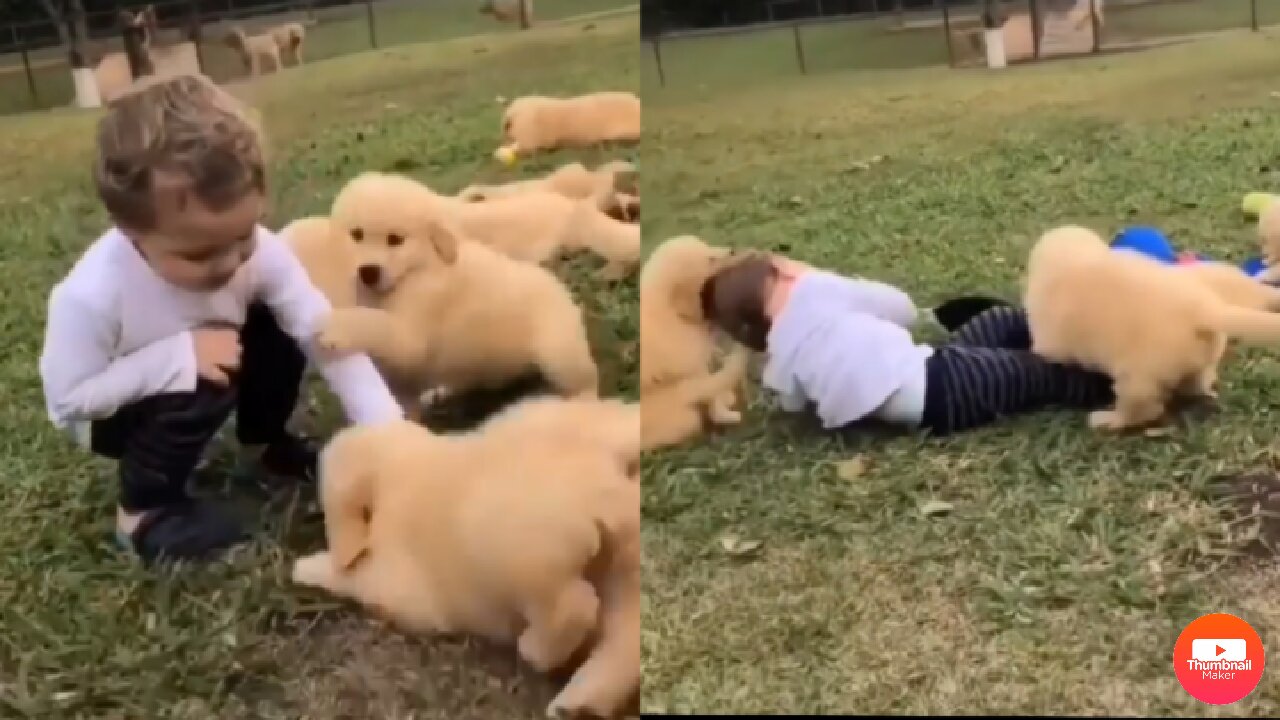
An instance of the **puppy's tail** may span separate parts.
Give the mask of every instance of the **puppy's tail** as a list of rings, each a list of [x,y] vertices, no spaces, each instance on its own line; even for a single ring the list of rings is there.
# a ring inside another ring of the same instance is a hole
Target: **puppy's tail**
[[[336,566],[343,569],[350,568],[367,549],[372,515],[374,511],[373,500],[378,448],[374,426],[357,426],[339,432],[323,450],[319,459],[319,483],[328,545]]]
[[[689,405],[709,402],[715,398],[739,387],[745,382],[752,353],[747,347],[736,343],[720,369],[712,374],[686,378],[662,390],[678,398],[680,403]]]
[[[1215,309],[1216,328],[1230,337],[1252,345],[1261,346],[1280,345],[1280,313],[1275,313],[1255,310],[1224,304]]]

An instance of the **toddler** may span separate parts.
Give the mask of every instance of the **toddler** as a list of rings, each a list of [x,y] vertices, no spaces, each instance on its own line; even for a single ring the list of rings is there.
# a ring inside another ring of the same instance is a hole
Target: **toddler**
[[[238,521],[217,506],[188,495],[187,482],[207,444],[234,410],[240,445],[269,476],[304,479],[315,476],[315,449],[285,430],[298,398],[307,359],[302,350],[331,309],[285,242],[259,225],[266,202],[265,166],[259,136],[235,100],[202,76],[178,76],[152,82],[115,101],[99,123],[92,180],[114,226],[95,241],[51,292],[40,371],[51,421],[93,452],[118,461],[120,489],[116,534],[145,561],[205,558],[246,539]],[[352,422],[367,423],[399,418],[403,413],[370,360],[361,354],[337,359],[315,358]]]
[[[1114,400],[1109,377],[1077,367],[1049,362],[1030,352],[1031,338],[1023,311],[1001,304],[981,311],[958,328],[949,342],[936,348],[916,343],[909,332],[918,312],[908,295],[883,283],[845,278],[780,256],[749,253],[710,278],[702,289],[703,308],[709,320],[746,346],[769,355],[761,382],[779,395],[782,408],[795,413],[811,404],[828,430],[871,418],[943,436],[985,425],[1007,415],[1055,406],[1089,409],[1105,407]]]

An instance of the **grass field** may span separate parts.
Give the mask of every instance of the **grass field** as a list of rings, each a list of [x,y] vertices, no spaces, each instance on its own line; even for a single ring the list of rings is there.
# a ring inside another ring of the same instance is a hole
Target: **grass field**
[[[409,0],[382,0],[373,4],[373,36],[365,5],[361,4],[323,9],[317,13],[317,24],[309,28],[304,54],[307,61],[321,60],[371,49],[375,38],[379,49],[478,34],[518,33],[518,25],[497,22],[491,16],[479,14],[479,0],[443,0],[428,3]],[[0,57],[0,114],[69,105],[73,98],[73,89],[64,51],[59,48],[47,48],[32,54],[36,98],[32,98],[28,80],[21,67],[21,58],[15,55]],[[220,82],[243,78],[248,74],[240,60],[220,39],[229,24],[207,24],[201,49],[204,72]],[[540,0],[536,5],[536,21],[553,23],[565,18],[635,6],[631,0]],[[281,22],[301,21],[306,15],[300,11],[283,15],[252,17],[241,23],[248,33],[260,32]],[[176,28],[161,31],[160,44],[176,42],[180,34]],[[118,38],[103,47],[113,51],[121,50]]]
[[[939,15],[936,26],[924,25],[920,19],[930,14],[907,14],[907,27],[902,27],[896,16],[801,25],[799,34],[806,72],[813,75],[832,71],[903,69],[945,65],[949,62],[947,41]],[[796,47],[796,30],[789,26],[775,26],[722,34],[664,39],[659,46],[668,85],[696,84],[708,85],[731,79],[747,67],[756,78],[791,78],[801,73]],[[1128,6],[1106,3],[1102,48],[1139,42],[1251,26],[1250,0],[1159,0],[1150,3]],[[1257,0],[1261,27],[1280,23],[1280,0]],[[977,26],[975,14],[957,10],[953,19],[956,28]],[[657,62],[652,43],[646,43],[644,50],[646,72],[656,72]],[[954,50],[958,62],[975,57],[972,50],[960,40]],[[1005,2],[1006,12],[1025,11],[1025,3]]]
[[[36,371],[47,291],[107,223],[86,182],[94,113],[58,111],[0,119],[0,223],[5,228],[0,271],[8,280],[0,310],[0,341],[8,350],[0,361],[0,508],[0,717],[156,719],[434,718],[448,720],[540,718],[554,686],[520,668],[513,651],[460,640],[419,641],[386,631],[357,611],[287,585],[291,558],[321,545],[322,528],[292,508],[306,503],[291,496],[272,498],[262,511],[258,543],[227,563],[167,576],[143,571],[116,549],[110,537],[116,488],[112,468],[72,449],[47,421]],[[262,114],[272,145],[273,227],[305,213],[323,212],[339,184],[363,169],[399,169],[449,192],[478,177],[494,181],[519,174],[497,167],[489,156],[498,139],[502,96],[637,87],[636,14],[616,18],[360,54],[309,65],[242,89]],[[629,391],[635,363],[634,291],[629,283],[613,289],[588,279],[573,262],[565,271],[589,315],[605,389]],[[333,427],[322,401],[304,422],[320,433]],[[574,154],[589,164],[627,154],[619,151]],[[550,156],[524,168],[530,174],[570,158]]]
[[[1037,413],[945,441],[903,436],[827,437],[813,423],[788,417],[757,393],[742,425],[693,445],[645,459],[645,712],[1130,715],[1272,717],[1280,715],[1280,675],[1269,671],[1249,699],[1219,709],[1201,704],[1178,687],[1171,661],[1173,642],[1186,623],[1205,613],[1231,611],[1253,624],[1270,650],[1280,638],[1280,576],[1271,559],[1259,564],[1239,558],[1254,523],[1229,524],[1210,490],[1210,477],[1273,464],[1280,391],[1277,354],[1252,351],[1235,356],[1224,373],[1221,413],[1157,437],[1103,437],[1087,430],[1082,414]],[[957,294],[992,293],[1012,299],[1030,242],[1042,231],[1064,222],[1087,223],[1107,235],[1128,223],[1155,223],[1183,246],[1237,262],[1255,252],[1252,232],[1238,212],[1245,191],[1280,189],[1275,33],[1247,33],[1135,54],[986,72],[938,69],[844,73],[771,81],[746,72],[661,89],[645,67],[646,244],[690,232],[717,243],[782,250],[805,260],[898,284],[924,307]],[[711,50],[689,63],[711,68],[717,60]],[[941,334],[924,326],[920,338],[937,341]]]

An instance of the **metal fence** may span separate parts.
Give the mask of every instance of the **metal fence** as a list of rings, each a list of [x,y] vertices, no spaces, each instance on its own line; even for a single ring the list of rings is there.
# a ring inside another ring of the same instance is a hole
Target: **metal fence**
[[[481,12],[492,0],[283,0],[272,4],[249,5],[243,0],[160,0],[152,4],[160,27],[152,43],[156,58],[193,57],[200,70],[222,84],[247,79],[250,72],[238,53],[225,41],[230,29],[238,27],[248,35],[262,34],[284,23],[301,22],[306,32],[302,52],[305,63],[366,50],[495,31],[520,29],[518,17],[500,18]],[[0,114],[69,106],[74,102],[74,85],[69,65],[69,48],[62,43],[57,25],[47,19],[29,22],[6,22],[0,16]],[[88,13],[85,24],[89,40],[83,43],[88,67],[95,67],[113,55],[118,63],[123,52],[119,10],[103,13]],[[536,22],[632,6],[634,0],[539,0],[536,5]],[[146,7],[131,3],[130,12]],[[500,9],[511,3],[497,0]]]
[[[895,69],[948,65],[952,67],[982,66],[986,61],[981,1],[975,0],[937,0],[936,7],[859,13],[839,15],[822,15],[823,0],[799,0],[814,3],[810,14],[787,22],[758,22],[744,26],[673,32],[651,29],[643,41],[647,73],[663,85],[702,85],[739,80],[750,82],[764,77],[861,69]],[[1189,40],[1229,30],[1258,29],[1280,24],[1280,0],[1005,0],[993,3],[1008,62],[1014,64],[1047,59],[1140,49]]]

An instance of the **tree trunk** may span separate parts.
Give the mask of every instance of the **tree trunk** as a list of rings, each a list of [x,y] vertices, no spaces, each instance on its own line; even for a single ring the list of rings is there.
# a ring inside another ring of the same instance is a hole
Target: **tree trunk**
[[[82,0],[67,0],[67,11],[73,42],[71,53],[79,56],[80,65],[72,63],[72,67],[88,67],[94,64],[94,59],[90,50],[90,37],[87,24],[87,15],[83,6]]]

